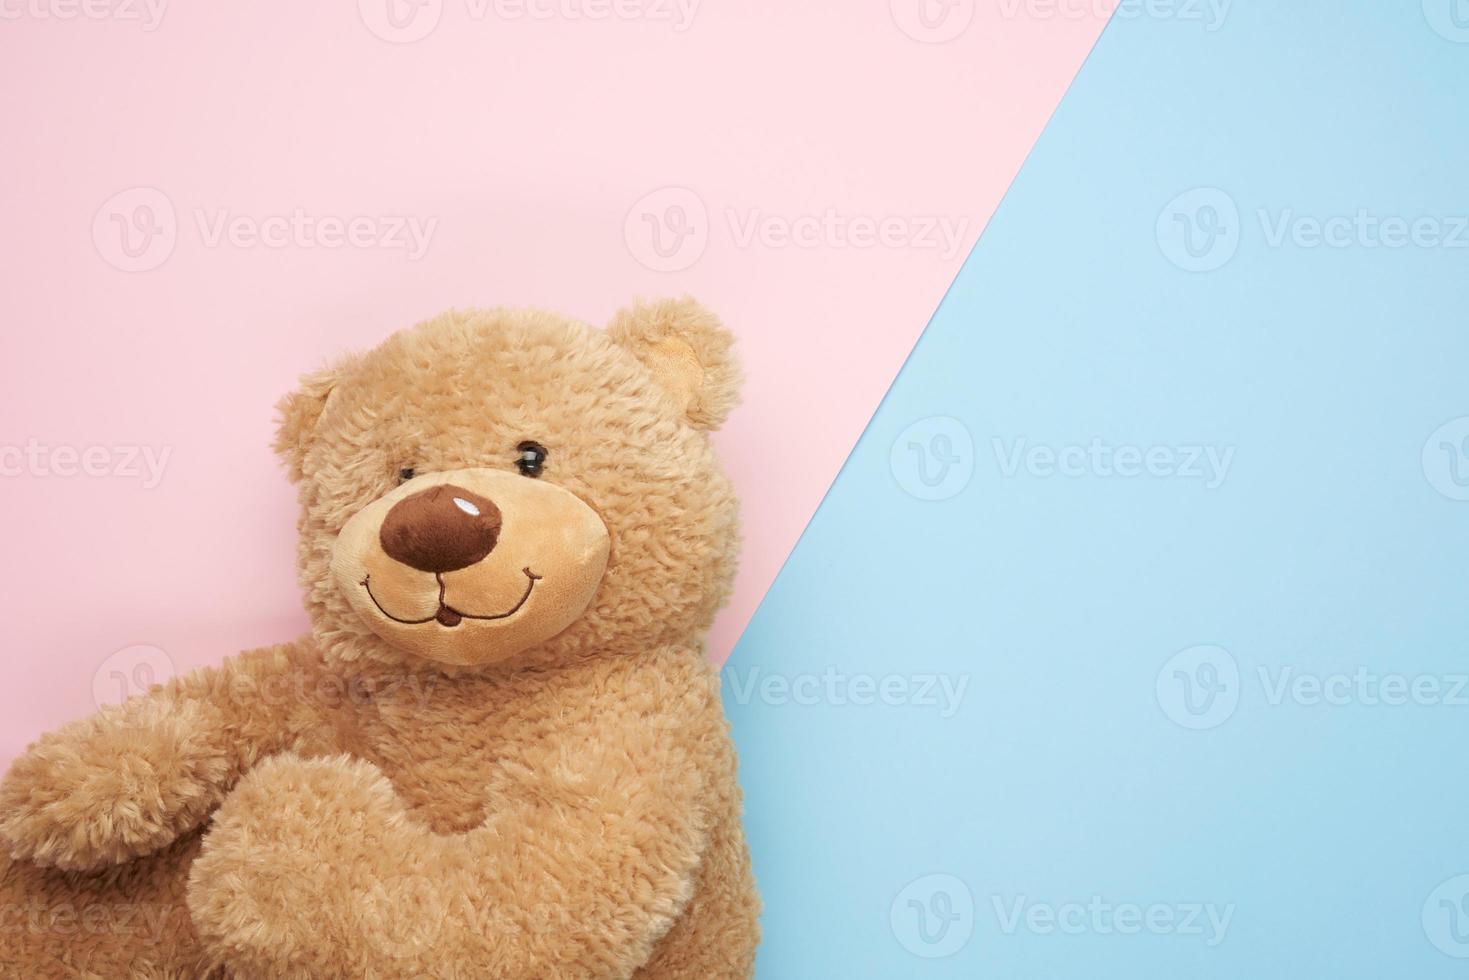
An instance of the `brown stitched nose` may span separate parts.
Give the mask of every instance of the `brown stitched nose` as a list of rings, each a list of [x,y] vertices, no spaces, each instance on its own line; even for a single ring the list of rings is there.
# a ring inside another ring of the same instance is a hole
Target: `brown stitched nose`
[[[390,509],[380,529],[380,543],[386,554],[398,562],[426,572],[443,573],[467,567],[485,558],[495,547],[502,524],[502,514],[493,502],[482,496],[454,485],[442,484],[405,497]]]

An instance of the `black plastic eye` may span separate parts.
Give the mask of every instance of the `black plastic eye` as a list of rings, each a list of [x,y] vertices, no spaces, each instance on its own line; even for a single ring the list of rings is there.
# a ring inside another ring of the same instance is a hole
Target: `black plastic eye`
[[[400,485],[407,482],[415,477],[416,473],[414,467],[404,467],[399,470],[398,475],[398,481]]]
[[[519,454],[516,460],[516,464],[522,474],[531,477],[538,477],[542,472],[548,453],[545,447],[534,441],[526,441],[519,444],[517,450]]]

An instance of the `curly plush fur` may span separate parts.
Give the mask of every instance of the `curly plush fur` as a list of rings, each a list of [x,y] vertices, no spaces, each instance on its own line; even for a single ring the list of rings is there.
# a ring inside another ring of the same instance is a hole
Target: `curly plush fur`
[[[757,937],[757,904],[741,824],[734,755],[702,637],[731,584],[737,545],[735,499],[706,438],[733,405],[740,380],[726,331],[695,303],[680,301],[630,308],[605,333],[542,311],[451,312],[312,376],[284,402],[277,446],[301,492],[300,571],[314,632],[295,642],[244,654],[42,737],[8,772],[0,795],[0,975],[7,977],[184,977],[713,978],[749,976]],[[429,473],[488,467],[514,471],[517,445],[530,438],[550,449],[543,478],[577,495],[605,524],[612,544],[605,574],[588,609],[558,635],[499,662],[469,667],[429,663],[386,644],[352,608],[330,575],[333,541],[352,515],[393,489],[402,470]]]

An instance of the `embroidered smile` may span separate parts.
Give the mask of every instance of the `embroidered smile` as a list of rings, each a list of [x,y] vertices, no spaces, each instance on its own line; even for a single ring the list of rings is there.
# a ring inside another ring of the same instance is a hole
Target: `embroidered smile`
[[[445,603],[445,585],[442,573],[436,573],[435,577],[439,587],[437,611],[433,615],[416,619],[408,619],[395,616],[387,610],[372,592],[369,574],[360,582],[379,611],[390,620],[404,625],[420,625],[435,621],[445,627],[454,627],[464,620],[492,621],[508,618],[520,610],[528,599],[536,584],[542,577],[527,567],[521,570],[528,579],[525,591],[513,607],[503,613],[479,615],[462,612]]]

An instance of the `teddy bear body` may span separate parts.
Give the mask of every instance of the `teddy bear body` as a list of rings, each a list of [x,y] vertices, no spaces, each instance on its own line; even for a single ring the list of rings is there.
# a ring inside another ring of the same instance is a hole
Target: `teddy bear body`
[[[279,447],[302,491],[300,571],[314,632],[290,644],[248,652],[42,737],[0,782],[0,908],[11,910],[0,936],[0,976],[173,977],[717,978],[750,976],[759,927],[732,748],[701,634],[728,591],[735,550],[734,500],[705,435],[727,412],[737,380],[722,327],[687,302],[633,308],[604,332],[542,313],[451,314],[394,337],[380,349],[312,377],[284,403]]]

